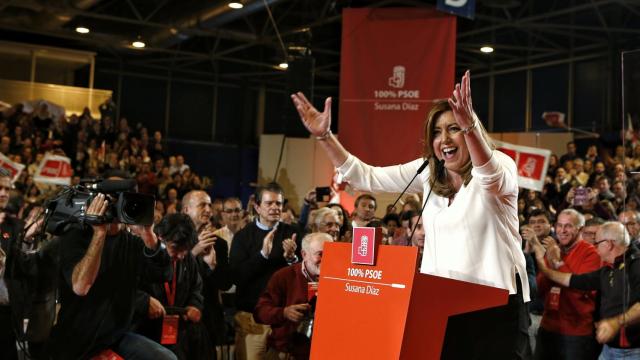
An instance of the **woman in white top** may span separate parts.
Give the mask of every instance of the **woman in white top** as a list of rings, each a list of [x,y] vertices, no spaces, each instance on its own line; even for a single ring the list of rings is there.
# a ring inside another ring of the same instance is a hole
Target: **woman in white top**
[[[323,113],[316,110],[301,92],[291,96],[304,124],[325,150],[333,164],[349,183],[358,190],[377,192],[400,192],[409,182],[424,160],[430,160],[429,167],[410,188],[409,192],[431,193],[423,213],[426,237],[421,272],[461,280],[484,284],[509,290],[509,304],[501,307],[450,318],[441,358],[460,359],[511,359],[526,358],[529,350],[527,331],[529,319],[525,303],[530,300],[524,255],[521,248],[517,210],[518,185],[516,164],[508,156],[495,150],[485,130],[473,110],[470,87],[470,75],[467,70],[460,84],[456,84],[451,99],[436,102],[429,114],[425,126],[424,158],[401,165],[380,168],[367,165],[349,153],[331,133],[331,98],[326,99]]]

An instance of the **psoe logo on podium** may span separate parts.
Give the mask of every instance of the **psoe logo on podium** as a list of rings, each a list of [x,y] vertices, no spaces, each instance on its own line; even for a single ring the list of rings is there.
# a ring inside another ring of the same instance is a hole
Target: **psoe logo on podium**
[[[354,227],[353,232],[352,252],[351,261],[353,264],[374,265],[376,260],[376,250],[377,246],[380,242],[382,235],[381,229],[370,227]]]

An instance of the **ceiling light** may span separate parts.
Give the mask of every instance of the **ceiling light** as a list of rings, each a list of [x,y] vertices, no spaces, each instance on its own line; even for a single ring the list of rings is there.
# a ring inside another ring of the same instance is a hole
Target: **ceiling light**
[[[492,53],[494,50],[494,48],[490,46],[484,46],[480,48],[480,51],[484,53]]]
[[[85,27],[79,26],[80,27],[76,27],[75,31],[82,34],[86,34],[90,32],[90,30],[89,29]]]
[[[235,9],[241,9],[245,6],[240,2],[229,2],[228,5],[230,8]]]
[[[145,43],[139,40],[132,42],[132,44],[131,45],[136,48],[143,48],[147,45]]]
[[[283,70],[288,68],[288,63],[284,62],[281,63],[277,66],[281,69],[283,69]]]

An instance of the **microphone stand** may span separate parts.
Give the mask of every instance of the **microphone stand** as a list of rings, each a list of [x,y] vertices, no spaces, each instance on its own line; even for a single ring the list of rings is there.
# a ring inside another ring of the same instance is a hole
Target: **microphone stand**
[[[429,159],[426,159],[416,172],[416,173],[410,181],[402,191],[398,197],[395,201],[392,206],[393,209],[405,193],[410,185],[411,185],[417,176],[422,173],[422,172],[426,167],[429,163]]]
[[[427,197],[426,197],[420,212],[419,211],[418,219],[414,225],[411,232],[408,242],[410,245],[412,242],[412,238],[422,217],[423,212],[425,208],[429,198],[432,192],[432,186],[431,186],[429,191]],[[437,168],[438,174],[439,176],[444,166],[444,161],[442,160],[438,160]]]

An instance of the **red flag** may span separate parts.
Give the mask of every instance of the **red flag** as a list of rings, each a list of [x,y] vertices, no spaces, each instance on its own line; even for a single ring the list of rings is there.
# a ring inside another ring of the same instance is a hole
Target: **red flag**
[[[517,145],[494,140],[498,150],[510,156],[516,162],[518,173],[518,185],[521,187],[538,191],[541,191],[544,184],[544,180],[547,171],[549,158],[551,154],[550,150]]]
[[[34,177],[34,181],[42,183],[62,185],[70,185],[71,182],[72,172],[70,161],[68,157],[58,155],[54,155],[47,153],[40,163],[38,168]]]
[[[12,182],[16,181],[20,175],[20,174],[25,167],[25,165],[13,162],[8,157],[1,153],[0,154],[0,167],[4,168],[5,169],[9,172],[11,176]]]

